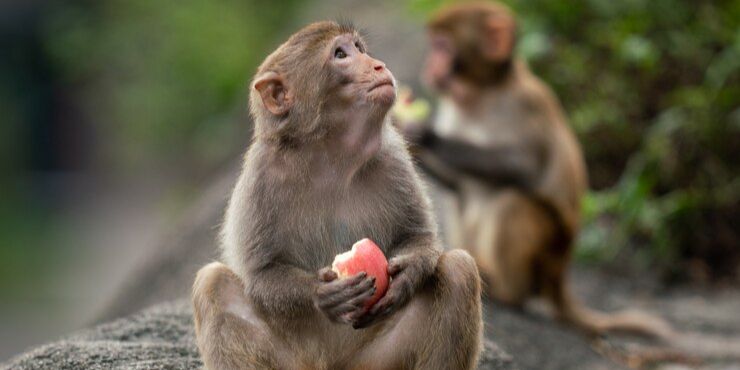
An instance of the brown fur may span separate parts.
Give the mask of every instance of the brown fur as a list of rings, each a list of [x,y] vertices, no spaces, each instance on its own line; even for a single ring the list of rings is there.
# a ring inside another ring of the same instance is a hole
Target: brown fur
[[[454,40],[456,53],[455,72],[457,78],[463,79],[468,83],[485,87],[490,84],[496,83],[506,76],[511,64],[510,58],[487,58],[485,44],[480,42],[487,34],[493,36],[493,32],[480,32],[490,27],[492,20],[503,27],[512,26],[511,32],[513,37],[515,32],[515,23],[511,11],[506,7],[497,3],[486,1],[477,2],[462,2],[449,6],[442,12],[438,12],[427,22],[427,27],[430,32],[449,35]],[[507,55],[511,50],[502,50]],[[511,44],[506,47],[513,47],[513,38]]]
[[[223,263],[217,261],[201,269],[192,288],[197,343],[208,369],[472,369],[478,360],[481,332],[480,282],[474,260],[464,251],[441,252],[427,197],[413,168],[401,136],[389,125],[386,115],[395,94],[392,89],[373,94],[367,87],[378,78],[389,75],[380,62],[364,54],[364,42],[351,27],[323,21],[303,28],[267,58],[258,71],[251,96],[251,109],[257,125],[254,140],[245,158],[243,170],[229,202],[222,232]],[[346,251],[354,242],[365,237],[373,239],[387,255],[392,280],[385,296],[368,311],[362,309],[364,301],[374,290],[371,279],[361,274],[340,281],[327,267],[336,254]],[[333,45],[345,45],[350,64],[332,59]]]
[[[566,275],[574,239],[579,229],[581,200],[587,188],[586,170],[580,147],[566,120],[559,102],[549,88],[530,72],[525,64],[510,55],[507,61],[489,61],[481,52],[481,43],[492,42],[488,49],[507,48],[505,41],[515,33],[515,24],[511,12],[501,5],[487,2],[473,2],[454,5],[435,13],[428,26],[432,43],[440,39],[453,43],[430,52],[424,78],[443,95],[433,130],[418,137],[420,165],[455,191],[449,219],[451,246],[468,250],[476,260],[491,296],[508,304],[521,305],[529,298],[536,295],[544,296],[552,302],[561,318],[592,334],[599,334],[609,331],[626,331],[661,337],[671,336],[670,326],[660,319],[634,311],[609,314],[595,312],[578,303],[567,288]],[[486,28],[487,17],[494,17],[497,28]],[[482,35],[504,31],[510,35]]]

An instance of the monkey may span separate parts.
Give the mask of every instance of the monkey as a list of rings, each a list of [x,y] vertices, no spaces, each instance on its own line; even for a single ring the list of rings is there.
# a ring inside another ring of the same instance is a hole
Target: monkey
[[[447,222],[447,236],[452,247],[468,250],[477,262],[487,295],[501,302],[520,307],[531,297],[543,297],[552,303],[558,317],[593,336],[613,331],[623,331],[659,338],[672,336],[671,326],[663,320],[635,310],[609,314],[589,309],[579,302],[568,289],[566,278],[574,240],[579,230],[581,200],[587,188],[587,175],[583,155],[576,137],[568,125],[560,103],[548,86],[531,72],[525,63],[514,55],[516,24],[513,13],[506,6],[492,2],[466,2],[444,7],[430,17],[427,26],[429,49],[421,75],[424,83],[440,95],[437,113],[432,122],[396,122],[411,146],[420,168],[453,194]]]
[[[352,25],[326,21],[310,24],[288,38],[259,67],[250,88],[250,109],[255,125],[252,142],[244,158],[242,170],[227,207],[221,233],[222,261],[210,263],[197,272],[192,294],[196,341],[207,369],[471,369],[476,366],[482,338],[480,277],[474,260],[465,250],[442,251],[426,191],[411,161],[404,140],[390,122],[389,110],[396,97],[396,81],[384,63],[369,55],[363,37]],[[373,278],[362,273],[340,280],[329,266],[334,256],[366,236],[376,242],[388,259],[389,286],[384,296],[369,309],[362,307],[375,290]]]

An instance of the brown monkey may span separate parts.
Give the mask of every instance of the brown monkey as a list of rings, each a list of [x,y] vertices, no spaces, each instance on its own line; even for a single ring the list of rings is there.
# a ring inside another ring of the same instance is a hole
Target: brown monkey
[[[199,271],[192,291],[197,343],[208,369],[471,369],[476,365],[482,332],[479,276],[473,259],[464,251],[441,252],[427,197],[408,155],[402,138],[390,124],[387,113],[395,99],[395,81],[385,65],[367,54],[365,43],[353,27],[330,22],[313,23],[292,36],[262,63],[253,82],[250,100],[256,131],[226,213],[222,234],[223,263],[213,262]],[[328,267],[335,256],[366,236],[375,241],[389,258],[388,271],[392,278],[386,295],[367,311],[363,303],[374,293],[374,281],[363,273],[341,280]]]
[[[579,229],[580,203],[587,186],[585,166],[580,147],[565,118],[557,98],[545,84],[530,72],[527,66],[511,54],[515,45],[515,18],[505,6],[489,2],[470,2],[450,6],[437,12],[428,23],[430,49],[423,72],[423,80],[441,95],[437,116],[430,129],[419,123],[400,123],[408,139],[416,144],[415,152],[423,169],[454,192],[454,206],[450,209],[449,236],[452,247],[465,249],[473,255],[484,278],[490,296],[509,304],[521,305],[531,296],[542,295],[552,302],[561,318],[592,334],[614,331],[627,331],[662,337],[670,334],[670,327],[663,321],[638,312],[607,314],[592,311],[579,304],[567,289],[566,276],[573,241]]]

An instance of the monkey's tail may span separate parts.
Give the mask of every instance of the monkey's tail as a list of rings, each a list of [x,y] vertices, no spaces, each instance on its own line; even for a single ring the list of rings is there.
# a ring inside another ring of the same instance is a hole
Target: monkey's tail
[[[563,296],[565,304],[558,307],[563,319],[575,325],[579,328],[593,335],[598,335],[610,332],[617,332],[635,334],[655,339],[661,342],[656,346],[650,346],[635,350],[630,355],[633,361],[648,363],[665,361],[695,363],[708,360],[719,361],[731,361],[740,360],[740,339],[734,337],[708,333],[675,331],[669,323],[662,318],[637,310],[626,310],[613,313],[600,312],[586,307],[572,297]]]
[[[552,298],[562,319],[593,335],[598,335],[613,332],[634,334],[660,340],[665,342],[669,342],[676,337],[675,331],[667,321],[657,316],[635,309],[629,309],[611,313],[601,312],[587,307],[574,297],[561,282],[561,287],[554,293],[558,295]]]
[[[562,263],[548,263],[538,261],[544,273],[541,278],[547,279],[540,285],[545,288],[544,295],[552,301],[561,319],[592,335],[599,335],[610,332],[618,332],[634,334],[661,340],[667,342],[675,336],[673,328],[668,322],[661,318],[636,309],[631,309],[610,313],[602,312],[588,308],[575,297],[570,291],[565,279],[567,263],[577,227],[577,218],[560,212],[558,207],[544,197],[538,196],[533,197],[550,216],[555,224],[554,247],[551,252],[555,253],[548,258],[563,258]]]
[[[544,273],[540,276],[546,280],[540,285],[545,288],[544,295],[551,299],[561,319],[592,335],[599,335],[610,332],[619,332],[635,334],[660,340],[666,342],[671,341],[675,336],[674,330],[668,322],[661,318],[636,309],[631,309],[610,313],[602,312],[588,308],[571,294],[565,278],[567,262],[570,257],[570,252],[577,228],[578,217],[561,212],[561,208],[545,197],[533,193],[533,198],[551,218],[554,223],[553,254],[547,258],[563,258],[562,263],[547,263],[543,261],[538,261]]]

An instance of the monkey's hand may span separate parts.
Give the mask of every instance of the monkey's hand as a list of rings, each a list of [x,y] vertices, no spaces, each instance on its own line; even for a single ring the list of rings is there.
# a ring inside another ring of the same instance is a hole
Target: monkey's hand
[[[429,124],[428,122],[429,118],[430,106],[426,100],[414,98],[412,91],[408,87],[402,86],[399,90],[399,95],[396,103],[391,111],[394,123],[408,143],[415,144],[428,128]]]
[[[420,122],[412,122],[403,125],[399,127],[400,132],[406,141],[408,143],[412,145],[419,145],[427,134],[430,129],[427,124]]]
[[[429,102],[424,99],[415,97],[413,92],[408,86],[399,86],[398,97],[394,105],[391,110],[392,115],[398,123],[402,126],[405,124],[413,122],[419,123],[427,121],[430,114],[431,108]]]
[[[319,270],[319,284],[314,297],[314,304],[330,321],[338,323],[353,324],[357,318],[361,316],[366,311],[364,306],[368,299],[372,297],[375,292],[375,277],[369,276],[364,271],[345,279],[339,279],[336,273],[329,267]]]
[[[368,312],[358,318],[353,324],[353,328],[358,329],[365,328],[389,316],[397,311],[408,303],[413,296],[416,290],[424,281],[428,276],[420,266],[423,265],[416,255],[404,255],[391,258],[388,263],[388,273],[392,277],[387,292],[376,304],[372,306]]]

